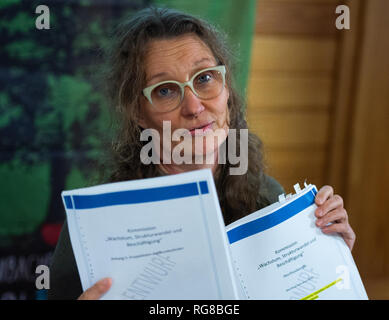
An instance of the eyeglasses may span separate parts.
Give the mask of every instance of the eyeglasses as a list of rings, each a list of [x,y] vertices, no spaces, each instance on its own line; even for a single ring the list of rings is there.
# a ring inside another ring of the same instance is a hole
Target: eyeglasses
[[[167,81],[163,81],[148,87],[143,90],[144,95],[156,110],[160,112],[166,112],[171,111],[178,107],[184,98],[184,92],[185,86],[188,86],[197,97],[201,99],[211,99],[220,95],[223,90],[225,83],[225,75],[226,71],[225,66],[221,65],[204,69],[198,72],[188,81],[183,83],[171,80]]]

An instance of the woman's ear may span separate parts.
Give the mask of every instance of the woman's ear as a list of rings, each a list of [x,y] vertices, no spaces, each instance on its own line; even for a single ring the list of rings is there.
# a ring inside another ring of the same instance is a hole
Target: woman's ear
[[[229,104],[230,100],[229,101],[230,97],[230,91],[228,87],[227,86],[226,84],[225,88],[227,91],[227,104]]]
[[[230,121],[230,111],[228,105],[227,108],[227,110],[226,121],[229,128],[231,122]]]
[[[227,113],[226,117],[227,125],[230,126],[230,98],[229,100],[230,96],[230,93],[228,88],[226,86],[227,92]]]
[[[139,108],[138,115],[138,121],[137,121],[139,126],[144,129],[147,129],[146,118],[144,112],[144,107],[143,105]]]
[[[139,113],[138,117],[138,121],[137,121],[139,126],[144,129],[146,129],[145,119],[144,118],[143,114]]]

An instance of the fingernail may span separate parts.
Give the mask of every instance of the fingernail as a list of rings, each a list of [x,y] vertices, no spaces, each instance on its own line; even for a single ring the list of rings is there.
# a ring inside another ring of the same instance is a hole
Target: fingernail
[[[101,283],[105,288],[110,286],[111,284],[111,280],[110,278],[106,278],[102,280]]]

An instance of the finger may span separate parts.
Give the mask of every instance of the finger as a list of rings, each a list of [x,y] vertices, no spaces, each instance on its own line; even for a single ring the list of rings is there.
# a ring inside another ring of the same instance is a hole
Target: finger
[[[323,204],[327,199],[333,195],[334,191],[332,187],[327,185],[325,185],[320,189],[316,195],[315,199],[315,203],[319,206]]]
[[[323,233],[328,234],[338,233],[342,235],[345,238],[351,238],[352,236],[352,230],[348,223],[335,223],[328,226],[326,226],[321,229]]]
[[[112,284],[112,279],[110,278],[105,278],[103,279],[102,279],[96,283],[91,287],[84,292],[78,299],[79,300],[98,300],[102,295],[108,291]]]
[[[341,223],[347,223],[348,219],[347,213],[345,209],[343,208],[339,208],[334,210],[333,210],[328,213],[324,216],[323,217],[316,220],[316,225],[319,227],[325,227],[327,224],[336,222]]]
[[[343,239],[351,251],[353,248],[356,238],[356,236],[350,225],[347,223],[341,223],[337,224],[333,224],[327,227],[321,229],[323,233],[328,234],[338,233],[339,234],[343,237]]]
[[[336,209],[337,208],[343,208],[343,198],[338,195],[334,195],[327,200],[320,206],[316,209],[315,213],[316,217],[321,217],[325,215],[332,210]]]

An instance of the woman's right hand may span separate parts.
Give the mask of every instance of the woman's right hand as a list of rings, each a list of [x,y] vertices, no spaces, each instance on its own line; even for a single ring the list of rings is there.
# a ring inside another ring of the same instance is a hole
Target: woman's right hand
[[[112,279],[110,278],[103,278],[97,282],[91,287],[82,293],[78,299],[79,300],[96,300],[100,299],[101,296],[109,290],[112,284]]]

